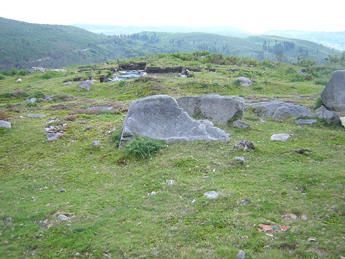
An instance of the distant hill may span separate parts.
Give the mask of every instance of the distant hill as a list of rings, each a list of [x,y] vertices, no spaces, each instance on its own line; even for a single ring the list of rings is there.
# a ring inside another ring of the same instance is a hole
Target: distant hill
[[[321,44],[328,47],[335,48],[339,50],[345,50],[345,31],[341,32],[320,32],[300,31],[273,31],[268,33],[271,35],[280,35],[278,36],[293,38],[306,40]]]
[[[240,37],[246,37],[250,35],[250,34],[246,32],[239,29],[227,26],[200,27],[170,26],[122,26],[106,25],[84,24],[77,24],[73,26],[75,26],[95,33],[99,33],[107,35],[125,35],[138,33],[146,31],[147,32],[157,32],[180,33],[187,33],[196,32],[216,34],[225,36]]]
[[[214,34],[202,33],[177,33],[143,32],[130,35],[110,36],[94,33],[72,26],[50,25],[33,24],[0,18],[0,69],[8,69],[13,67],[22,68],[28,68],[33,66],[54,67],[59,67],[72,64],[84,64],[104,62],[111,59],[132,57],[160,53],[206,51],[228,55],[251,57],[261,60],[266,59],[277,60],[287,62],[293,62],[300,58],[311,59],[321,63],[330,55],[339,54],[334,50],[311,42],[271,36],[253,36],[245,38],[231,37]]]

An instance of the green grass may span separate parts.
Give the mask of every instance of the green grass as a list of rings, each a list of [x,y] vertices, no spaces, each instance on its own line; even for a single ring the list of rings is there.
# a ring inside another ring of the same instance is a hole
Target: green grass
[[[264,122],[248,111],[243,119],[251,125],[249,131],[225,127],[232,135],[230,142],[195,142],[170,144],[149,159],[124,159],[125,150],[116,148],[114,142],[125,117],[125,112],[92,114],[85,114],[77,111],[97,104],[120,103],[127,105],[130,101],[147,95],[164,93],[176,96],[216,93],[227,95],[239,95],[249,98],[276,98],[293,101],[313,107],[323,87],[311,81],[294,82],[285,72],[290,65],[280,64],[260,64],[254,68],[239,64],[239,69],[251,74],[255,82],[253,88],[243,88],[233,85],[234,80],[242,72],[228,72],[228,66],[216,66],[217,72],[202,71],[193,78],[182,79],[174,77],[161,76],[153,80],[132,80],[122,86],[118,83],[94,84],[89,92],[80,90],[77,83],[65,87],[62,81],[77,70],[69,67],[66,75],[43,80],[40,72],[24,76],[21,84],[15,83],[16,76],[8,76],[0,82],[0,110],[9,116],[13,126],[11,130],[0,129],[0,217],[6,224],[0,221],[0,258],[36,257],[40,258],[73,257],[79,254],[83,257],[102,258],[110,254],[114,258],[152,257],[165,258],[234,258],[240,249],[244,250],[248,258],[338,258],[344,256],[345,192],[345,133],[343,128],[322,125],[298,126],[292,121],[281,123],[268,120]],[[44,130],[47,120],[56,117],[67,123],[68,128],[64,136],[56,142],[47,142]],[[8,96],[2,94],[14,93],[18,88],[31,97],[38,93],[75,97],[71,100],[42,101],[33,107],[27,107],[24,95]],[[273,223],[291,226],[290,230],[270,237],[257,230],[260,223]],[[232,147],[242,139],[252,140],[256,148],[253,152],[236,151]],[[292,133],[292,138],[285,143],[270,142],[271,133]],[[287,221],[281,217],[286,213],[308,216],[308,220]],[[202,194],[212,190],[220,192],[219,200],[209,201]],[[59,212],[71,215],[70,222],[58,222],[55,217]],[[27,117],[27,113],[44,113],[47,118],[33,119]],[[308,155],[300,155],[294,151],[305,147],[313,151]],[[246,160],[243,166],[234,161],[235,156],[244,156]],[[169,66],[169,57],[165,56],[163,60],[156,56],[156,61]],[[92,141],[98,139],[101,143],[101,148],[92,148]],[[69,114],[76,114],[76,121],[65,120]],[[245,198],[251,202],[244,206],[239,203]],[[175,185],[167,186],[166,180],[175,180]],[[40,222],[46,220],[50,225],[49,229]],[[65,109],[57,109],[58,105],[65,105]],[[310,237],[316,238],[315,242],[307,241]],[[324,73],[320,78],[331,75]],[[300,67],[291,66],[295,71]],[[154,191],[156,195],[147,195]]]

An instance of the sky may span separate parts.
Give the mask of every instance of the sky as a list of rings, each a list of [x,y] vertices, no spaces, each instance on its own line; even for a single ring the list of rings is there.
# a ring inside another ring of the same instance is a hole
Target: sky
[[[205,27],[225,26],[234,27],[252,33],[262,33],[274,30],[297,30],[320,31],[345,31],[345,0],[283,0],[214,0],[210,1],[196,0],[174,0],[168,1],[160,0],[82,0],[54,0],[4,0],[1,4],[0,13],[1,17],[36,23],[73,25],[74,24],[98,24],[132,26],[172,26]]]

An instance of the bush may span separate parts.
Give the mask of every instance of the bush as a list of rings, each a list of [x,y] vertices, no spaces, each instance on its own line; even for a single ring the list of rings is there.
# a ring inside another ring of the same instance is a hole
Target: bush
[[[323,104],[321,98],[322,97],[318,97],[318,98],[315,102],[314,107],[315,109],[320,108]]]
[[[43,98],[41,99],[45,98],[45,94],[42,92],[40,91],[36,91],[30,95],[29,98],[38,98],[36,99]]]
[[[0,75],[0,80],[6,79],[5,78],[5,76],[1,74]]]
[[[42,79],[46,79],[46,80],[59,76],[59,73],[58,72],[50,71],[49,72],[45,72],[41,77]]]
[[[112,141],[118,149],[118,146],[119,148],[122,133],[122,129],[120,128],[113,132],[112,137]]]
[[[138,158],[136,159],[145,159],[150,158],[154,155],[161,149],[165,147],[165,146],[164,142],[142,137],[138,137],[128,143],[125,149],[126,156]]]

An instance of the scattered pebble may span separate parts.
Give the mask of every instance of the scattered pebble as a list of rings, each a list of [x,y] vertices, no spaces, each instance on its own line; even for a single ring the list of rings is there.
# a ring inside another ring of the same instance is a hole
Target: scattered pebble
[[[70,219],[70,217],[64,214],[58,214],[60,215],[56,215],[58,216],[56,217],[58,221],[65,222],[65,221],[69,221]]]
[[[245,252],[242,250],[240,250],[236,256],[236,259],[245,259]]]
[[[253,142],[246,140],[242,140],[234,146],[234,149],[246,151],[250,151],[255,150],[255,146],[254,146]]]
[[[298,216],[292,213],[287,213],[283,215],[282,218],[286,220],[297,220],[298,217],[296,217]]]
[[[27,102],[28,103],[33,104],[37,102],[37,98],[30,98],[26,100]]]
[[[245,162],[245,158],[241,156],[239,157],[235,157],[234,160],[240,164],[243,165]]]
[[[58,190],[60,191],[58,192],[63,193],[67,191],[63,188],[62,188]]]
[[[92,142],[92,146],[97,148],[101,146],[101,142],[99,140],[95,140]]]
[[[242,200],[239,202],[240,205],[245,206],[249,204],[250,204],[251,200],[250,202],[250,199],[246,198]]]
[[[153,191],[149,193],[148,192],[148,196],[156,196],[158,193],[154,191]]]
[[[273,134],[271,137],[271,141],[280,141],[284,142],[288,140],[290,137],[290,135],[286,133],[281,133],[277,134]]]
[[[307,215],[303,214],[301,216],[301,220],[305,221],[309,220],[308,219]]]
[[[169,186],[173,186],[175,184],[175,180],[166,180],[166,184]]]
[[[310,239],[309,237],[307,241],[310,242],[315,242],[317,239],[314,237],[310,237]]]
[[[215,191],[207,191],[209,192],[205,192],[204,195],[206,198],[213,200],[218,198],[219,197],[219,193]]]

